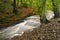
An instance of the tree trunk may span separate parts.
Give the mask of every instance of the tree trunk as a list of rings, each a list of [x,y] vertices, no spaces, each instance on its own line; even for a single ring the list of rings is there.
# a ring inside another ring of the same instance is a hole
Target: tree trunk
[[[45,14],[45,8],[46,0],[41,0],[43,1],[42,5],[41,9],[42,7],[41,14],[42,12],[42,16],[41,20],[43,23],[47,23],[47,20]]]
[[[21,0],[21,4],[23,4],[23,0]]]
[[[14,0],[13,11],[13,13],[17,14],[17,11],[16,0]]]
[[[55,16],[55,18],[59,17],[58,10],[58,6],[55,2],[57,1],[52,0],[53,9]]]

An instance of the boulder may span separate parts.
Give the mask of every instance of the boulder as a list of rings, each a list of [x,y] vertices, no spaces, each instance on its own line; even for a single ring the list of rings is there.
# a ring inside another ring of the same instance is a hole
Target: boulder
[[[48,20],[52,20],[50,19],[54,18],[54,16],[55,16],[53,11],[49,10],[45,13],[47,21]]]

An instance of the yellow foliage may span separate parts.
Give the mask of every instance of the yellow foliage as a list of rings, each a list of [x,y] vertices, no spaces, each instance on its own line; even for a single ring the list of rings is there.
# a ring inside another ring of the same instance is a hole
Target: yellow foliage
[[[33,1],[33,3],[36,3],[36,1]]]
[[[30,4],[30,2],[26,2],[26,4]]]
[[[19,6],[21,6],[22,5],[20,1],[18,5]]]

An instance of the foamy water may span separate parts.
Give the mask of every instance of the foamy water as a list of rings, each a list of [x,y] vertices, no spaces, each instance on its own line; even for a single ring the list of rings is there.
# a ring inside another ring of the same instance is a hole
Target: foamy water
[[[40,27],[41,23],[40,22],[40,17],[35,15],[33,16],[28,17],[23,21],[25,22],[20,23],[10,27],[4,29],[0,31],[0,35],[1,37],[0,38],[13,38],[15,36],[19,36],[17,35],[22,36],[23,33],[29,30],[31,31],[35,28]]]

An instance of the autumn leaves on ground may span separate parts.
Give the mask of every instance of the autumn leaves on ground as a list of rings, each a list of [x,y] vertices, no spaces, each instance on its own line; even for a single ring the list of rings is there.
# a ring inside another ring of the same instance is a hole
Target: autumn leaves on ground
[[[56,14],[58,12],[60,15],[60,7],[59,9],[60,5],[59,6],[60,2],[60,1],[54,0],[52,3],[52,0],[46,0],[48,1],[45,0],[45,4],[43,0],[15,0],[16,1],[14,5],[13,1],[14,3],[14,0],[4,0],[0,0],[0,27],[3,27],[11,25],[17,23],[23,19],[27,16],[37,14],[40,16],[40,15],[44,16],[45,12],[43,11],[52,10],[57,11]],[[16,9],[18,10],[17,14],[13,13],[14,6],[16,3]],[[53,3],[56,7],[53,8]],[[41,19],[44,19],[42,16]],[[56,10],[53,9],[56,8]],[[57,8],[58,5],[58,9]],[[46,5],[43,5],[44,4]],[[25,7],[26,7],[26,8],[25,9]]]
[[[14,23],[18,23],[20,21],[25,17],[28,15],[34,15],[33,12],[33,8],[27,8],[23,7],[21,8],[22,12],[18,14],[10,13],[0,13],[0,27],[3,27],[11,25]]]

